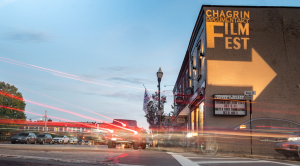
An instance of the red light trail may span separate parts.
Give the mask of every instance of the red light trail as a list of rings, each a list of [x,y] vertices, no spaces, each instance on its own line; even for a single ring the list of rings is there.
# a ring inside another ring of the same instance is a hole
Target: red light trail
[[[66,110],[43,104],[35,102],[30,100],[24,99],[21,98],[4,92],[0,90],[0,94],[5,96],[19,100],[24,101],[37,105],[48,108],[64,112],[68,113],[81,117],[92,120],[97,121],[101,121],[105,123],[113,126],[116,127],[129,131],[134,132],[136,135],[136,131],[126,128],[116,125],[105,122],[105,121],[94,118],[89,117],[76,113]]]
[[[80,81],[94,84],[111,87],[115,87],[113,85],[109,84],[100,83],[95,80],[85,77],[80,76],[54,70],[38,66],[21,62],[6,58],[2,57],[0,57],[0,61],[8,63],[15,65],[32,69],[47,72],[57,76],[71,79]],[[142,90],[144,90],[144,88],[142,88],[130,86],[118,84],[115,86],[118,86],[130,88]],[[156,90],[147,89],[150,91],[154,91]]]
[[[83,123],[73,121],[66,119],[56,117],[52,116],[46,116],[54,119],[63,120],[69,122],[70,122],[86,126],[93,128],[97,128],[95,126]],[[16,111],[25,112],[25,111],[26,110],[16,109],[18,108],[9,107],[1,105],[0,104],[0,108],[10,109]],[[45,116],[40,114],[39,114],[28,111],[26,111],[26,114],[27,113],[39,116]],[[99,127],[100,128],[104,130],[111,131],[110,129]]]
[[[84,108],[79,106],[68,103],[57,99],[46,95],[42,94],[38,92],[36,92],[32,90],[26,89],[28,88],[18,87],[32,92],[46,97],[59,102],[69,105],[79,108],[84,110],[95,114],[111,120],[113,120],[120,123],[125,127],[126,126],[125,124],[121,122],[105,116],[100,114]]]

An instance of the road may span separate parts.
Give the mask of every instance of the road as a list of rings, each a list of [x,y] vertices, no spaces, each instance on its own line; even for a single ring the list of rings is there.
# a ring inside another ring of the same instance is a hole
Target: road
[[[113,165],[117,166],[122,165],[146,165],[181,166],[179,165],[188,166],[231,166],[231,165],[264,166],[288,165],[289,166],[300,165],[299,161],[268,160],[231,157],[226,157],[201,155],[192,153],[181,153],[161,152],[139,149],[138,151],[131,149],[109,149],[104,145],[91,146],[73,145],[37,145],[15,144],[0,144],[0,165],[21,165],[25,166],[34,165],[48,166],[59,165]]]

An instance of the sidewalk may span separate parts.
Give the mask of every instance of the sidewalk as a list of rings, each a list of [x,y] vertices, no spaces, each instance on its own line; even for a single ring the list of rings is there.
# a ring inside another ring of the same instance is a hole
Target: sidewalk
[[[241,157],[251,158],[264,159],[273,159],[288,160],[283,156],[285,155],[279,154],[280,153],[273,155],[275,154],[262,154],[256,155],[258,154],[252,155],[248,154],[244,154],[236,152],[237,153],[233,152],[218,151],[215,155],[218,156],[224,156]],[[146,150],[159,151],[166,152],[170,152],[181,153],[188,152],[195,153],[201,155],[205,155],[200,151],[196,151],[198,150],[188,147],[154,147],[156,148],[151,147],[150,148],[146,148]]]

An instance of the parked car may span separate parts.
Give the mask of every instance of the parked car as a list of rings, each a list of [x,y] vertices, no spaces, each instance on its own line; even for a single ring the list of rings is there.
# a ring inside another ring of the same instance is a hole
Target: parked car
[[[78,142],[78,141],[77,137],[70,137],[69,139],[69,143],[73,144],[77,144]]]
[[[13,144],[17,143],[21,143],[25,144],[23,143],[30,144],[28,143],[36,144],[36,135],[34,133],[26,132],[20,132],[22,133],[18,133],[15,137],[14,135],[11,139],[11,143]]]
[[[103,135],[98,135],[100,136],[87,136],[83,139],[86,140],[90,141],[92,145],[106,145],[107,143],[107,141]]]
[[[35,137],[37,137],[37,143],[43,144],[47,143],[52,144],[53,143],[52,140],[52,136],[49,134],[39,134]]]
[[[58,135],[54,138],[53,139],[53,143],[64,144],[69,143],[69,138],[65,135]]]
[[[300,133],[294,133],[288,138],[279,138],[275,141],[277,142],[274,146],[275,151],[282,154],[287,158],[292,158],[290,157],[299,158],[300,142]]]
[[[91,145],[93,144],[89,141],[85,141],[85,145]]]
[[[82,140],[77,143],[80,145],[85,145],[85,141],[83,140]]]

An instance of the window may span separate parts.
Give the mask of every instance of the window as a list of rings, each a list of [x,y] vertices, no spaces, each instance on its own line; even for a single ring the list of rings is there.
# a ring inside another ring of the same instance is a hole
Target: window
[[[201,131],[203,130],[204,122],[204,103],[202,102],[199,106],[199,127]]]
[[[191,113],[191,130],[194,131],[194,109]]]
[[[198,63],[197,70],[198,74],[197,76],[197,80],[198,82],[201,78],[201,73],[203,65],[203,57],[201,56],[202,50],[201,46],[201,42],[200,40],[200,44],[197,50],[198,57],[197,55],[198,59],[197,57]]]
[[[188,69],[186,71],[186,83],[187,87],[190,87],[189,82],[189,80]]]

